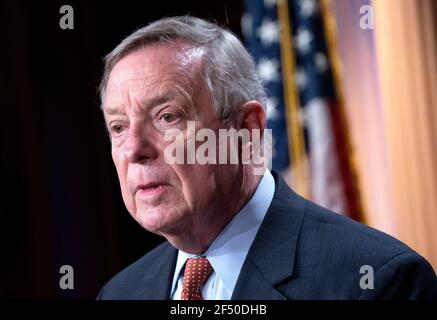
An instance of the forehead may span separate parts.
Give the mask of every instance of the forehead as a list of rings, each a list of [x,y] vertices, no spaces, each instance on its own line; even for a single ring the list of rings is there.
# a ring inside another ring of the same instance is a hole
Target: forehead
[[[132,52],[125,56],[116,64],[111,72],[107,83],[105,105],[108,103],[120,103],[123,95],[132,94],[148,96],[150,93],[154,93],[166,87],[173,87],[178,86],[188,88],[186,87],[195,86],[195,82],[199,80],[203,54],[203,49],[190,46],[177,42],[152,44]]]

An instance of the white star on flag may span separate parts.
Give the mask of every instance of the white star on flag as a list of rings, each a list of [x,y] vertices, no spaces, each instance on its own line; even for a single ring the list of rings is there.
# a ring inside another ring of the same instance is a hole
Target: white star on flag
[[[276,4],[277,1],[275,0],[264,0],[264,6],[267,8],[273,8]]]
[[[322,73],[326,71],[328,67],[328,60],[325,54],[321,53],[322,52],[318,52],[314,55],[314,59],[316,70],[320,73]]]
[[[307,53],[310,49],[310,44],[313,39],[313,34],[307,29],[299,28],[297,32],[297,34],[294,41],[296,46],[299,51],[303,54]]]
[[[278,73],[279,66],[279,62],[275,59],[262,58],[259,62],[258,67],[257,65],[257,70],[260,77],[265,83],[279,80],[279,71]]]
[[[314,0],[301,0],[299,1],[300,9],[300,14],[305,18],[307,18],[311,16],[317,11],[318,7],[318,5],[316,1]]]
[[[277,22],[271,21],[270,19],[266,18],[267,19],[263,19],[262,24],[257,30],[257,35],[261,40],[262,44],[265,46],[269,46],[274,42],[278,43],[279,41],[279,30]]]
[[[268,97],[266,103],[266,116],[268,120],[277,120],[279,117],[279,113],[277,109],[278,103],[278,102],[277,98],[273,97]]]
[[[252,36],[253,24],[253,19],[251,14],[247,13],[244,13],[241,20],[241,25],[242,31],[244,35],[246,38],[250,38]]]
[[[305,89],[306,86],[308,82],[308,79],[306,71],[303,69],[299,68],[296,72],[296,83],[299,89],[301,90]]]

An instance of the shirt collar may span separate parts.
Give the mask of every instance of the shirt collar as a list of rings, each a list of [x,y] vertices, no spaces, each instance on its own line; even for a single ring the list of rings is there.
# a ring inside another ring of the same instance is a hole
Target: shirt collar
[[[253,196],[239,212],[226,226],[215,239],[205,253],[201,255],[207,257],[214,270],[223,282],[229,291],[233,292],[238,277],[241,269],[250,247],[255,237],[271,203],[274,195],[275,187],[275,181],[269,170],[267,169],[256,190]],[[187,259],[192,257],[201,256],[187,253],[179,250],[172,286],[172,293],[180,276],[180,273]]]

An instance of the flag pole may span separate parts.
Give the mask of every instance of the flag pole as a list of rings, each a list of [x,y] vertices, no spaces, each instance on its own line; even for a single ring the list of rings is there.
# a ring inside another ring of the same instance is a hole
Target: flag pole
[[[344,139],[347,163],[350,174],[349,185],[352,190],[347,190],[349,194],[347,198],[349,205],[355,212],[349,212],[350,217],[365,223],[365,217],[363,211],[363,205],[359,188],[359,181],[357,171],[357,158],[350,140],[350,136],[345,109],[344,110],[345,102],[343,88],[341,84],[341,64],[338,52],[337,31],[335,19],[333,14],[331,0],[320,0],[321,13],[326,39],[327,48],[332,67],[333,81],[338,102],[339,120]]]
[[[289,148],[289,157],[291,162],[292,174],[292,185],[297,193],[305,197],[309,197],[310,191],[308,185],[308,168],[305,150],[305,145],[303,129],[301,124],[299,96],[296,89],[295,76],[295,61],[292,43],[291,22],[290,20],[287,0],[278,0],[277,4],[278,18],[280,29],[280,42],[282,66],[282,73],[284,90],[285,114],[287,125],[287,131]]]

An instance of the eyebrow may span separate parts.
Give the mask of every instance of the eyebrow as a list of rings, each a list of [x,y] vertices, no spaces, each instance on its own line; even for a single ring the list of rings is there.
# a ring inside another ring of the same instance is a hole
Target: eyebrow
[[[103,109],[104,113],[109,115],[120,114],[119,109],[116,107],[103,107]]]
[[[170,93],[167,93],[167,94],[160,96],[155,97],[147,101],[147,103],[141,103],[141,106],[143,106],[147,109],[151,108],[153,106],[161,104],[173,99],[175,99],[174,95]],[[119,111],[120,107],[115,106],[111,106],[109,107],[103,107],[104,113],[108,114],[109,115],[115,115],[123,113]]]

